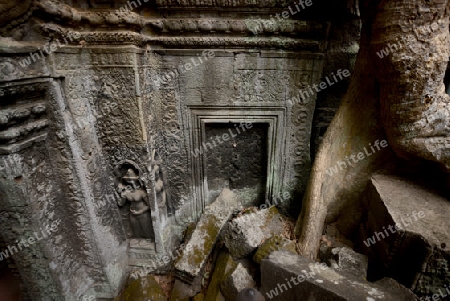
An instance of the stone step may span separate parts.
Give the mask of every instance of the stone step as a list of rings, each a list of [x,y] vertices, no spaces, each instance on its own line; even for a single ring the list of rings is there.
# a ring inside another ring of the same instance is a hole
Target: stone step
[[[320,264],[287,251],[277,251],[272,253],[266,258],[262,260],[261,267],[261,290],[266,300],[277,301],[308,300],[366,301],[375,301],[379,300],[390,301],[416,300],[415,296],[410,292],[403,288],[393,285],[385,286],[365,281],[360,278],[350,274],[345,274],[328,267],[324,263]]]
[[[450,272],[449,267],[450,253],[448,247],[450,243],[450,202],[439,194],[410,180],[390,175],[376,175],[371,178],[366,195],[368,214],[365,224],[365,237],[362,237],[362,246],[369,258],[369,276],[373,278],[390,277],[412,290],[419,296],[438,294],[440,289],[445,291],[444,284],[450,283]]]

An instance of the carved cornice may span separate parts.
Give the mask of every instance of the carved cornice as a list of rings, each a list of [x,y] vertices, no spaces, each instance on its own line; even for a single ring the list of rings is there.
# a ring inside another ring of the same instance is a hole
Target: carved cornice
[[[247,14],[237,19],[206,17],[198,18],[184,18],[188,13],[182,15],[178,18],[161,18],[153,19],[147,18],[133,11],[131,5],[122,7],[114,10],[92,11],[82,11],[64,4],[50,0],[38,0],[35,4],[36,8],[42,13],[60,21],[59,24],[82,25],[87,23],[91,26],[97,26],[102,27],[106,26],[119,27],[125,26],[129,29],[136,29],[140,30],[146,26],[150,26],[155,29],[160,31],[177,32],[175,31],[196,32],[253,32],[254,27],[259,26],[264,27],[264,32],[288,33],[309,31],[309,25],[315,23],[314,29],[317,29],[317,22],[296,21],[292,19],[268,20],[269,16],[267,12],[260,14],[266,16],[267,19],[256,19],[254,14]],[[230,1],[219,1],[226,2],[222,5],[240,6],[232,3],[227,3]],[[198,7],[209,5],[202,0],[202,4],[198,4]],[[259,7],[260,3],[253,5]],[[168,1],[177,3],[180,1]],[[214,4],[217,1],[209,1]],[[141,8],[145,8],[144,3],[143,4]],[[276,1],[271,1],[272,5]],[[188,1],[191,2],[199,2],[197,1]],[[307,27],[304,26],[308,23]]]
[[[148,22],[151,27],[160,33],[177,33],[181,32],[188,33],[195,33],[199,32],[203,34],[208,34],[212,33],[221,34],[249,34],[250,36],[257,35],[271,35],[275,34],[279,35],[312,36],[318,40],[326,37],[326,24],[312,21],[285,20],[278,22],[265,19],[241,19],[195,18],[189,19],[161,19]]]
[[[281,0],[156,0],[156,5],[160,7],[226,7],[235,8],[244,7],[265,8],[280,7],[284,7],[291,1]]]
[[[179,17],[151,19],[130,11],[117,10],[89,11],[78,10],[74,8],[55,0],[37,0],[33,5],[39,13],[37,17],[47,16],[58,23],[42,23],[41,28],[44,35],[53,39],[61,37],[73,37],[75,32],[73,28],[79,29],[81,37],[77,40],[63,39],[68,44],[72,44],[113,45],[133,45],[142,46],[152,43],[168,47],[184,46],[203,47],[229,47],[236,48],[247,47],[321,51],[327,35],[328,27],[326,23],[286,19],[280,21],[256,18],[238,19],[213,17],[203,18],[189,18]],[[158,4],[183,6],[196,5],[237,6],[244,5],[261,7],[265,5],[281,5],[283,1],[264,1],[260,2],[247,0],[232,1],[216,0],[202,1],[203,5],[197,1],[162,1]]]
[[[18,25],[22,23],[27,21],[31,16],[34,10],[38,9],[37,8],[32,0],[25,0],[23,1],[1,1],[4,3],[0,3],[0,28],[2,32],[6,32]]]
[[[221,47],[240,48],[244,47],[285,49],[294,50],[304,50],[318,52],[322,50],[322,45],[319,41],[286,37],[202,37],[188,37],[183,36],[171,37],[163,36],[151,37],[133,32],[85,32],[80,34],[79,42],[80,40],[82,45],[122,45],[127,44],[142,47],[149,44],[154,45],[159,45],[167,47],[190,47],[194,48],[201,47]],[[54,33],[61,36],[61,38],[73,36],[74,32],[62,29]]]
[[[150,40],[154,43],[157,43],[167,47],[185,46],[200,47],[234,47],[271,48],[295,50],[321,51],[321,46],[319,42],[310,40],[302,40],[290,38],[273,38],[269,37],[265,38],[245,38],[247,37],[239,38],[220,38],[212,37],[208,38],[198,37],[164,37],[160,38],[155,38]]]

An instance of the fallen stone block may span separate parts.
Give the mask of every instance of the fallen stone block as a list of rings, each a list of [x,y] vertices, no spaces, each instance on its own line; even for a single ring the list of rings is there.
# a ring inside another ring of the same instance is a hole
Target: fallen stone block
[[[343,272],[350,273],[358,277],[365,279],[367,278],[368,260],[367,256],[357,253],[351,249],[346,247],[336,248],[332,250],[332,253],[337,254],[337,265],[338,265],[336,269]]]
[[[394,279],[420,296],[438,294],[443,283],[450,283],[450,252],[448,248],[450,241],[450,218],[450,203],[446,198],[433,191],[414,182],[396,176],[382,175],[376,175],[371,178],[366,194],[368,213],[367,220],[365,221],[366,235],[361,243],[362,248],[369,257],[370,277],[374,278],[389,277]]]
[[[260,264],[263,259],[275,251],[282,250],[288,251],[294,254],[297,254],[295,242],[287,239],[279,235],[275,235],[266,240],[258,249],[253,257],[253,261]]]
[[[167,301],[167,298],[163,291],[161,287],[156,281],[153,276],[149,275],[150,276],[142,277],[131,282],[125,289],[114,301],[146,301],[150,300],[155,301]]]
[[[226,299],[232,301],[236,300],[238,293],[242,290],[246,288],[255,288],[256,284],[254,280],[247,269],[240,263],[226,275],[224,280],[221,282],[220,287],[222,293]]]
[[[239,210],[241,206],[235,194],[230,189],[223,189],[218,198],[211,204],[205,207],[204,212],[183,252],[174,265],[177,277],[188,283],[192,283],[196,277],[200,275],[211,253],[222,230],[232,215],[234,211]]]
[[[233,257],[236,260],[247,256],[257,249],[265,240],[276,234],[281,233],[283,229],[282,222],[282,218],[275,206],[267,209],[262,210],[252,213],[248,213],[234,219],[228,224],[224,234],[225,244]]]
[[[170,301],[190,301],[192,297],[193,297],[198,294],[198,293],[201,289],[201,285],[197,285],[187,284],[183,282],[178,279],[176,279],[174,285],[172,289]]]
[[[387,290],[390,290],[394,292],[399,296],[405,300],[420,300],[417,296],[412,293],[413,292],[400,284],[395,280],[391,278],[384,278],[380,280],[375,282],[375,284]]]
[[[262,260],[261,267],[261,290],[267,300],[281,301],[304,300],[321,300],[374,301],[379,300],[392,301],[415,300],[415,298],[405,297],[396,290],[390,290],[369,282],[364,281],[350,274],[345,274],[328,267],[324,264],[318,264],[308,259],[291,253],[286,251],[276,251],[271,254],[265,259]]]
[[[233,260],[230,254],[226,250],[222,250],[219,255],[217,260],[215,266],[208,288],[205,298],[205,301],[213,301],[220,300],[220,296],[221,294],[220,289],[220,285],[221,281],[225,279],[226,275],[233,269],[237,268],[237,263]]]
[[[325,251],[325,247],[323,244],[321,247],[321,259],[329,266],[337,270],[354,275],[363,279],[367,279],[368,261],[367,256],[357,253],[351,249],[347,247],[341,247],[327,248]]]

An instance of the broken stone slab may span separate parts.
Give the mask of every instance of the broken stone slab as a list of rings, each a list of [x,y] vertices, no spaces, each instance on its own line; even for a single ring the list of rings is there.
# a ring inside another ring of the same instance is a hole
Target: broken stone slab
[[[372,278],[391,277],[420,296],[438,294],[443,283],[450,283],[450,252],[448,248],[450,241],[450,218],[450,202],[438,193],[412,181],[397,176],[387,175],[374,175],[369,183],[366,195],[368,214],[365,222],[366,236],[362,238],[362,248],[369,257],[370,273]]]
[[[196,285],[187,284],[178,279],[176,279],[171,293],[170,301],[190,301],[192,297],[193,297],[200,291],[201,287],[202,286]]]
[[[275,251],[266,258],[262,260],[261,267],[261,290],[266,299],[276,301],[307,300],[311,300],[372,301],[380,300],[391,301],[416,300],[413,298],[405,297],[396,290],[391,290],[369,282],[364,281],[350,274],[345,274],[328,267],[324,264],[319,264],[308,259],[291,253],[286,251]]]
[[[172,289],[170,301],[190,301],[191,299],[202,291],[202,287],[203,275],[200,275],[196,277],[189,283],[182,279],[175,279],[174,285]]]
[[[145,277],[141,277],[136,280],[132,281],[118,297],[113,300],[118,301],[146,301],[150,300],[155,301],[167,301],[167,298],[163,291],[161,287],[158,283],[153,276],[150,275]]]
[[[254,251],[268,238],[283,231],[282,218],[275,206],[252,213],[247,213],[232,220],[227,226],[224,235],[225,244],[234,259],[239,259],[248,256]]]
[[[221,281],[225,279],[225,277],[229,272],[231,270],[236,268],[237,264],[232,258],[228,251],[222,250],[219,255],[217,260],[215,266],[208,288],[205,298],[205,301],[213,301],[220,300],[221,295],[220,289],[220,285]]]
[[[347,247],[341,247],[327,248],[325,251],[325,246],[321,244],[321,250],[320,252],[322,261],[326,263],[329,266],[337,270],[354,275],[363,279],[367,279],[368,261],[367,256],[358,253]]]
[[[419,300],[419,298],[410,291],[412,290],[407,289],[407,288],[400,284],[395,280],[391,278],[383,278],[383,279],[376,281],[375,284],[384,288],[387,290],[391,290],[395,292],[398,296],[402,297],[405,300]]]
[[[294,254],[297,254],[295,241],[289,240],[279,235],[275,235],[266,240],[258,249],[253,257],[253,261],[260,264],[263,259],[275,251],[282,250],[288,251]]]
[[[232,301],[236,300],[238,293],[242,290],[246,288],[255,288],[256,284],[253,278],[250,274],[248,270],[240,263],[238,263],[235,268],[234,268],[226,275],[224,280],[220,283],[220,289],[222,293],[226,299]]]
[[[368,260],[367,256],[358,253],[347,247],[340,248],[333,248],[332,253],[337,255],[337,265],[336,269],[343,272],[350,273],[358,277],[365,279],[367,278]]]
[[[181,255],[174,265],[177,277],[188,283],[192,283],[196,277],[200,275],[211,253],[222,230],[232,215],[234,211],[239,210],[241,206],[235,194],[230,190],[225,188],[214,202],[206,207],[190,239]]]

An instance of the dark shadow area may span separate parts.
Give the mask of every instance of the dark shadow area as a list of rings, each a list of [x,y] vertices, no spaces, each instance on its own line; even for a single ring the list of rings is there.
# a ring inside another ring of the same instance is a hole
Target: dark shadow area
[[[6,261],[2,260],[0,263],[0,301],[20,301],[24,300],[20,292],[20,280],[13,272],[9,267],[9,265]]]
[[[205,130],[206,138],[204,150],[207,164],[206,173],[209,191],[219,191],[227,186],[231,189],[241,191],[246,194],[245,198],[255,200],[263,204],[265,195],[267,178],[267,166],[268,162],[267,153],[267,142],[268,124],[254,123],[252,127],[247,129],[244,124],[230,123],[211,124],[205,125]]]

